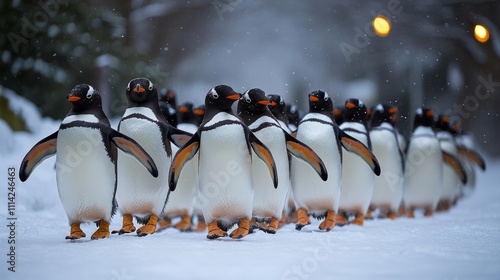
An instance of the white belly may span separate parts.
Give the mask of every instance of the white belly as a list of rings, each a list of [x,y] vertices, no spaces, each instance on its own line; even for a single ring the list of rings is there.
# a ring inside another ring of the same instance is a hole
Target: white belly
[[[215,128],[201,133],[199,153],[199,199],[205,219],[207,223],[216,220],[230,224],[235,222],[244,217],[251,219],[253,198],[254,192],[252,186],[251,163],[251,157],[248,152],[244,135],[243,127],[238,124],[232,124]]]
[[[158,177],[154,178],[142,165],[133,158],[125,154],[121,151],[118,151],[117,178],[118,176],[116,197],[120,211],[124,214],[132,214],[142,216],[153,214],[159,216],[161,213],[165,204],[168,192],[168,172],[171,162],[171,158],[166,153],[159,128],[155,123],[146,120],[136,119],[126,119],[120,123],[120,132],[132,138],[141,145],[146,152],[152,157],[157,166],[159,173]]]
[[[403,198],[406,207],[423,208],[428,208],[435,209],[442,190],[442,169],[443,165],[442,156],[438,140],[434,137],[420,137],[410,140],[408,151],[406,156]]]
[[[364,215],[367,211],[373,194],[374,184],[374,175],[371,169],[358,155],[348,152],[344,152],[342,167],[342,190],[339,207],[341,211],[360,213]],[[349,131],[345,131],[351,136],[368,146],[368,139],[365,134]],[[339,127],[342,129],[348,127],[351,123],[344,123]],[[357,123],[355,127],[357,129],[366,131],[362,125],[357,126]]]
[[[169,217],[174,217],[184,215],[192,215],[193,211],[194,203],[198,189],[198,157],[195,156],[192,160],[186,163],[179,177],[176,189],[170,193],[168,201],[164,209],[164,214]],[[172,144],[172,153],[174,154],[180,149]]]
[[[456,197],[460,194],[460,182],[459,178],[452,168],[447,164],[443,162],[442,177],[442,188],[441,199],[446,201],[453,202]],[[450,140],[440,140],[440,146],[442,150],[447,152],[457,158],[459,158],[458,152],[455,143]]]
[[[399,151],[399,146],[398,141],[393,131],[385,130],[373,130],[369,132],[372,145],[372,151],[376,157],[381,167],[381,172],[380,176],[374,176],[374,189],[371,204],[373,207],[389,209],[396,213],[402,200],[404,176],[401,157]]]
[[[112,212],[113,200],[113,196],[115,188],[115,167],[107,153],[99,130],[97,129],[78,127],[72,127],[59,131],[57,140],[56,175],[59,195],[63,206],[67,214],[70,224],[74,222],[81,222],[96,221],[102,219],[110,222]]]
[[[291,165],[291,178],[293,193],[297,207],[303,208],[316,215],[324,215],[326,211],[331,210],[338,211],[342,176],[340,158],[338,150],[337,140],[332,126],[316,122],[305,122],[300,124],[297,133],[297,139],[307,145],[317,153],[323,161],[327,169],[328,177],[327,181],[323,181],[311,167],[302,161],[292,156]],[[314,118],[319,118],[327,120],[323,115],[310,113],[303,119]]]
[[[284,134],[281,128],[272,126],[260,130],[255,133],[258,139],[262,141],[268,148],[271,152],[275,161],[278,175],[278,187],[275,189],[269,172],[266,164],[261,160],[252,151],[252,171],[254,191],[253,210],[253,217],[264,218],[274,217],[281,220],[282,213],[290,186],[289,173],[289,165]]]

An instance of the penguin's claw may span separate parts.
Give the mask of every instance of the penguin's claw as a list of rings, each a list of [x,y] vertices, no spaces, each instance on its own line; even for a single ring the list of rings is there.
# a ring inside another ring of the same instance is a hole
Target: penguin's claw
[[[81,230],[79,222],[71,225],[70,235],[66,236],[65,239],[74,240],[86,237],[86,234]]]
[[[189,215],[184,215],[182,218],[182,220],[174,226],[177,230],[178,229],[183,232],[186,232],[191,230],[191,216]]]
[[[208,226],[208,232],[207,239],[218,239],[216,238],[227,236],[227,233],[219,228],[217,224],[217,221],[213,220]]]
[[[240,239],[248,235],[250,227],[250,223],[248,219],[247,218],[243,218],[239,223],[238,228],[233,231],[229,236],[230,237],[234,239]]]
[[[336,217],[335,211],[331,210],[330,209],[327,213],[327,214],[324,221],[323,220],[319,226],[319,229],[322,230],[329,231],[333,229],[335,225],[335,221]]]
[[[346,225],[348,222],[346,215],[343,213],[337,213],[335,217],[335,221],[336,225],[341,226],[341,227]]]
[[[269,225],[264,231],[269,234],[275,234],[277,231],[279,226],[279,222],[277,218],[273,217],[272,218],[269,224]]]
[[[136,228],[134,225],[124,225],[121,229],[117,230],[113,230],[111,233],[111,234],[115,234],[118,233],[120,235],[127,233],[131,233],[135,232]]]
[[[92,234],[91,239],[94,240],[106,238],[109,238],[110,234],[109,227],[109,223],[108,223],[105,221],[101,220],[100,223],[99,228]]]
[[[306,210],[304,208],[300,208],[297,212],[297,219],[296,226],[296,230],[300,230],[305,226],[311,224],[311,223]]]

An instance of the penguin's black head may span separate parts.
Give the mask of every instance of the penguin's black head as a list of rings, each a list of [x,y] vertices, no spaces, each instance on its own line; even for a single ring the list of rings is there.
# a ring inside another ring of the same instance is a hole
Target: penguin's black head
[[[269,104],[269,100],[264,91],[257,88],[252,88],[254,89],[247,90],[241,97],[238,102],[238,115],[242,112],[252,115],[260,115],[264,113],[267,109],[267,105]]]
[[[173,107],[177,107],[176,102],[176,96],[175,92],[171,89],[161,89],[159,95],[159,100],[163,102],[165,102],[173,106]]]
[[[352,98],[345,101],[344,121],[354,122],[358,122],[366,124],[367,120],[367,108],[364,103],[360,100],[358,99]]]
[[[205,104],[206,108],[216,108],[222,111],[230,111],[232,104],[240,98],[240,94],[236,92],[230,87],[226,85],[218,85],[209,90],[206,96],[205,100]]]
[[[328,94],[324,91],[320,90],[317,90],[310,93],[309,94],[309,108],[310,112],[321,113],[326,114],[332,118],[333,119],[332,111],[333,109],[333,103],[331,99]]]
[[[181,105],[180,105],[177,110],[180,124],[181,123],[191,123],[196,124],[197,122],[197,118],[193,110],[194,105],[190,102],[186,102]]]
[[[156,88],[153,83],[149,80],[145,78],[135,78],[129,82],[126,88],[126,95],[130,105],[137,105],[150,102],[158,102],[158,93]]]
[[[76,112],[80,112],[88,110],[92,108],[98,107],[102,107],[102,103],[100,94],[95,88],[90,85],[86,84],[80,84],[75,86],[65,98],[72,104],[72,110]]]
[[[282,115],[286,115],[285,112],[286,105],[283,99],[280,95],[276,94],[270,94],[267,96],[269,100],[269,106],[268,106],[270,110],[275,116]]]
[[[394,106],[392,106],[385,104],[379,104],[373,108],[370,121],[370,127],[375,127],[379,126],[383,123],[385,122],[390,124],[394,126],[396,122],[398,117],[397,112],[398,112],[398,108]]]
[[[298,106],[295,104],[286,104],[285,107],[285,112],[290,124],[295,124],[297,127],[300,121],[300,116]]]
[[[435,120],[435,115],[432,109],[428,108],[420,108],[416,110],[416,112],[414,120],[414,129],[420,126],[422,126],[434,128],[435,123],[436,119]]]
[[[440,114],[437,121],[435,124],[435,127],[436,131],[441,131],[452,132],[452,129],[450,123],[450,118],[448,115]]]
[[[205,105],[201,105],[197,107],[193,109],[193,111],[197,119],[197,125],[200,125],[202,122],[204,118],[205,114]]]
[[[336,107],[333,109],[333,113],[334,119],[337,125],[339,125],[343,123],[344,121],[344,111],[343,107]]]

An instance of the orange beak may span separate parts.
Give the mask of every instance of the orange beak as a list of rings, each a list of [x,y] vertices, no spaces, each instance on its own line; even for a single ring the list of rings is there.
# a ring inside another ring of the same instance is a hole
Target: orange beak
[[[356,107],[356,105],[355,104],[351,102],[347,102],[345,106],[349,109],[352,109]]]
[[[181,106],[180,105],[179,110],[181,113],[185,113],[189,111],[188,110],[185,106]]]
[[[270,104],[268,100],[260,100],[262,101],[258,101],[257,103],[263,105],[269,105]]]
[[[389,108],[388,112],[391,114],[394,114],[398,112],[398,108],[396,107],[393,107]]]
[[[228,96],[225,98],[232,100],[237,100],[241,97],[240,96],[239,94],[233,94]]]
[[[336,116],[341,115],[341,110],[338,109],[338,108],[334,108],[336,109],[333,109],[333,114]]]
[[[448,123],[449,121],[449,117],[447,116],[442,116],[441,118],[441,122]]]
[[[434,116],[434,112],[432,110],[428,110],[426,113],[426,116],[430,117]]]
[[[74,102],[80,100],[81,98],[77,96],[70,96],[66,99],[70,102]]]
[[[268,104],[273,107],[277,105],[277,102],[273,101],[272,101]]]
[[[204,115],[205,111],[200,109],[195,109],[194,112],[195,115],[199,116]]]
[[[132,91],[140,93],[145,92],[145,88],[141,86],[138,86],[132,89],[134,90]]]
[[[319,98],[315,96],[311,95],[310,97],[309,95],[309,100],[313,102],[315,102],[319,101]]]

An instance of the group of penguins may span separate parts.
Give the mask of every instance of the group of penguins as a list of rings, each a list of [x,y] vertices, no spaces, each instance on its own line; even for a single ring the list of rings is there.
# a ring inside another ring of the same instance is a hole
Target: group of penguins
[[[207,92],[204,105],[197,107],[188,102],[177,107],[173,91],[159,91],[151,81],[145,78],[134,78],[125,89],[128,105],[115,131],[102,109],[101,95],[92,85],[82,84],[75,86],[66,97],[72,107],[57,131],[36,143],[22,160],[19,176],[21,181],[26,181],[36,166],[48,157],[56,155],[56,176],[59,195],[70,225],[70,234],[65,238],[73,240],[86,237],[79,224],[94,221],[98,227],[90,239],[102,239],[110,236],[110,222],[117,209],[123,217],[122,228],[111,231],[120,235],[135,232],[141,237],[172,226],[182,231],[208,231],[207,239],[226,237],[239,239],[258,229],[274,234],[282,224],[293,223],[298,231],[311,223],[310,216],[323,220],[318,227],[323,231],[331,231],[335,225],[363,224],[364,220],[375,216],[393,219],[404,214],[414,218],[414,210],[422,209],[425,216],[431,216],[434,211],[449,209],[475,182],[474,164],[485,170],[485,162],[474,149],[472,139],[461,133],[460,123],[451,123],[448,116],[437,116],[429,107],[416,110],[412,132],[407,142],[395,127],[398,117],[398,107],[380,104],[370,110],[360,99],[348,99],[343,107],[334,107],[332,99],[325,91],[317,90],[308,94],[309,111],[300,119],[296,105],[288,106],[278,94],[267,94],[257,87],[240,94],[227,85],[217,85]],[[133,218],[142,226],[136,229]],[[232,110],[237,101],[237,113]],[[171,219],[181,220],[174,224]]]

